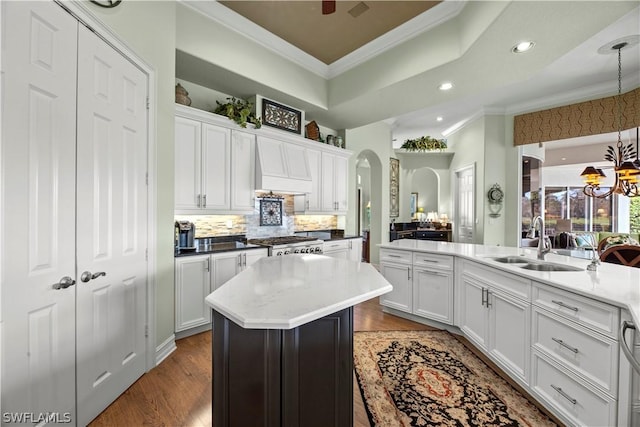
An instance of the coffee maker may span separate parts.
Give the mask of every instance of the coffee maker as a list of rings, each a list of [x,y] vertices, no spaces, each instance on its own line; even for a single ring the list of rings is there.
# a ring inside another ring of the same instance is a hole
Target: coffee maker
[[[188,221],[175,221],[175,247],[177,252],[182,252],[195,251],[195,224]]]

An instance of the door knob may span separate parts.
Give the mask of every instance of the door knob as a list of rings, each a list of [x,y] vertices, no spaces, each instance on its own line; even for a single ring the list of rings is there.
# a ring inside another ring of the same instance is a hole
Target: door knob
[[[106,272],[102,272],[92,273],[88,271],[84,271],[81,275],[80,280],[85,283],[91,281],[89,280],[95,279],[101,276],[106,276]]]
[[[52,288],[57,290],[61,289],[65,289],[69,287],[74,285],[76,283],[75,280],[68,276],[65,276],[61,278],[59,282],[52,284]]]

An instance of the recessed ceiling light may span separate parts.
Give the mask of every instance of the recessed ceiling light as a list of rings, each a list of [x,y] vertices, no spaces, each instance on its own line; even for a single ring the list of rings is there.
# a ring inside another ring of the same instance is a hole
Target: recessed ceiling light
[[[515,53],[523,53],[531,49],[535,46],[535,42],[531,41],[523,41],[512,47],[512,52]]]
[[[566,161],[566,157],[562,157],[561,159],[562,161]]]
[[[440,84],[439,89],[440,90],[445,91],[450,90],[453,86],[454,85],[450,82],[444,82]]]
[[[439,122],[443,121],[443,117],[439,116],[435,119]]]

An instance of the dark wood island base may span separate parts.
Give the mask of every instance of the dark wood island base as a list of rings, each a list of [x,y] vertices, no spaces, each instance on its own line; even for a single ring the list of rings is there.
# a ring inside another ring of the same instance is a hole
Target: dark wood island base
[[[218,427],[274,427],[278,426],[295,427],[351,427],[353,423],[353,307],[345,309],[292,329],[244,329],[215,310],[213,324],[213,426]]]

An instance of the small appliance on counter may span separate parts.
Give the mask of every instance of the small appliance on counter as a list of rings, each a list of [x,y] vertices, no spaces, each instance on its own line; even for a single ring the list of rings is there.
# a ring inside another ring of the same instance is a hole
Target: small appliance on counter
[[[188,221],[175,221],[175,244],[176,252],[187,252],[196,250],[195,241],[195,224]]]

